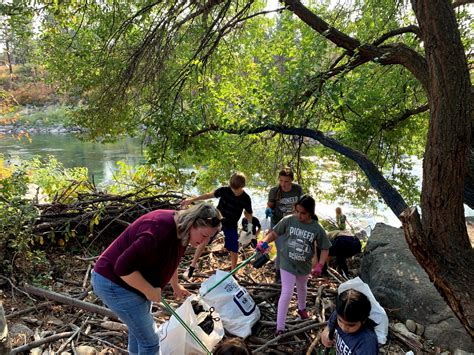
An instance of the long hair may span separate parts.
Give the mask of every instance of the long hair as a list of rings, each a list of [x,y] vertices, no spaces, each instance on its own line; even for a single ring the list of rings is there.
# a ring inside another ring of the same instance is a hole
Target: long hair
[[[306,211],[310,214],[312,219],[318,221],[318,218],[315,213],[315,200],[309,195],[304,195],[300,197],[300,199],[295,203],[295,207],[299,206],[303,207],[305,211]]]
[[[337,314],[345,320],[349,322],[362,322],[363,324],[372,328],[376,325],[374,322],[369,319],[371,309],[371,305],[370,301],[367,296],[360,292],[353,289],[348,289],[340,294],[337,298],[336,303],[336,308]]]
[[[178,211],[176,214],[176,226],[178,239],[180,239],[183,246],[185,246],[189,243],[190,231],[191,227],[219,227],[220,230],[222,217],[220,212],[212,205],[207,203],[200,203],[187,209]]]

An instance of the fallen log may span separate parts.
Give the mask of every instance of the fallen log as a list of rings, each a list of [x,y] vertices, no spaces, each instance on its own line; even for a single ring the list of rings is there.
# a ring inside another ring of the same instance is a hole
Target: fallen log
[[[40,288],[27,284],[23,288],[24,291],[32,295],[44,297],[44,298],[83,309],[92,313],[96,313],[110,318],[111,319],[118,320],[118,317],[109,309],[104,307],[98,306],[94,304],[69,297],[58,293],[41,288]]]

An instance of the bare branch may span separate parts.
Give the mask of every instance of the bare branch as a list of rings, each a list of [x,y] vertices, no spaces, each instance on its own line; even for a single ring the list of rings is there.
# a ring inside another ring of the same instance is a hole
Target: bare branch
[[[214,125],[199,131],[200,135],[212,131],[220,131],[232,134],[242,135],[243,134],[256,134],[271,131],[286,135],[298,136],[311,138],[319,142],[326,147],[331,149],[356,163],[366,175],[371,185],[380,195],[396,216],[398,217],[408,206],[400,194],[385,178],[374,163],[363,153],[341,143],[337,140],[328,136],[321,131],[308,128],[287,127],[274,125],[266,125],[254,128],[224,129]],[[193,136],[199,135],[197,131]]]
[[[285,0],[284,2],[291,11],[309,26],[327,38],[336,45],[347,50],[352,55],[358,54],[366,61],[374,61],[383,65],[398,64],[405,66],[420,82],[428,92],[428,69],[425,58],[412,49],[405,45],[400,43],[387,45],[381,47],[370,44],[363,44],[358,40],[334,28],[306,7],[298,0]]]
[[[452,5],[453,9],[454,8],[465,5],[474,3],[474,0],[457,0],[459,1],[455,1]]]
[[[426,104],[412,109],[408,109],[404,112],[398,117],[392,119],[382,124],[381,129],[386,130],[388,130],[394,127],[399,123],[403,122],[404,121],[410,117],[417,114],[428,111],[430,105]]]
[[[414,25],[410,25],[410,26],[399,28],[389,32],[383,35],[378,39],[372,43],[373,45],[377,46],[379,45],[389,38],[392,37],[402,34],[407,33],[413,33],[419,37],[420,37],[420,28]]]

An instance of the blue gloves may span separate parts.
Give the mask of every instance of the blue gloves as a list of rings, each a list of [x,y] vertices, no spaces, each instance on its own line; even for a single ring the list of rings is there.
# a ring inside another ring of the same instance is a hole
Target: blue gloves
[[[257,243],[256,250],[258,252],[261,254],[266,254],[270,251],[270,247],[267,242],[266,242],[261,241]]]
[[[272,217],[273,213],[273,210],[270,208],[266,208],[265,213],[265,217],[267,218]]]

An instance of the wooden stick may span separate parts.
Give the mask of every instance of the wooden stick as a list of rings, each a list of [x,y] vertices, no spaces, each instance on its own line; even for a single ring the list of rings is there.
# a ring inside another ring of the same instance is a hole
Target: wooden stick
[[[82,284],[82,288],[86,289],[88,281],[89,276],[91,271],[92,265],[90,262],[88,265],[88,267],[84,276]]]
[[[97,313],[115,320],[118,320],[118,318],[110,309],[96,305],[94,304],[68,297],[58,293],[26,284],[23,288],[26,292],[34,295],[39,296],[62,303],[66,304],[83,309],[92,313]]]
[[[10,355],[18,354],[27,351],[44,344],[56,341],[60,339],[66,338],[71,336],[71,335],[75,333],[76,332],[71,331],[70,332],[66,332],[60,333],[47,337],[41,339],[19,347],[12,349]]]
[[[306,332],[307,331],[315,328],[319,328],[326,325],[328,323],[326,322],[320,322],[322,323],[317,323],[301,328],[297,330],[287,332],[280,335],[271,340],[262,346],[256,349],[255,352],[256,353],[263,351],[271,345],[278,343],[280,339],[286,338],[286,337]]]
[[[319,331],[317,335],[313,341],[312,342],[307,350],[306,355],[311,355],[314,349],[318,343],[320,339],[321,335],[321,331]]]
[[[53,304],[51,303],[53,302],[47,301],[34,306],[29,307],[15,312],[13,312],[7,315],[6,316],[7,319],[12,318],[14,318],[28,313],[39,310],[39,309],[44,308]]]
[[[82,324],[81,327],[77,328],[69,338],[61,345],[57,351],[58,354],[62,354],[61,353],[66,347],[74,338],[77,334],[81,331],[82,327],[84,324]]]

